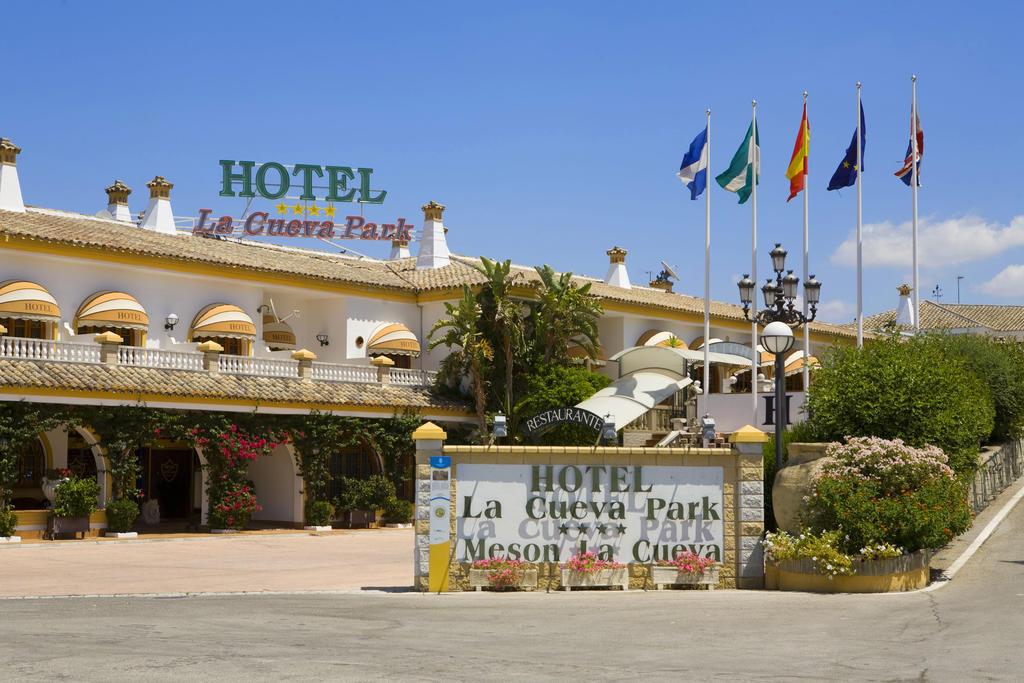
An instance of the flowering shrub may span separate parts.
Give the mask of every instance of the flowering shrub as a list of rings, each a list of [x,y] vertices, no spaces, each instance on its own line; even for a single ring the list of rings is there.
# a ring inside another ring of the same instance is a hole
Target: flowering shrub
[[[888,440],[872,437],[850,437],[846,444],[832,443],[826,451],[827,457],[812,484],[812,492],[807,501],[810,527],[813,531],[842,530],[841,548],[849,554],[884,543],[911,552],[924,548],[938,548],[969,527],[971,519],[964,486],[947,464],[945,455],[936,447],[913,448],[898,440]]]
[[[259,512],[262,508],[258,503],[255,495],[248,483],[232,482],[221,488],[219,501],[210,507],[209,520],[211,528],[232,529],[244,529],[255,512]]]
[[[853,558],[839,549],[840,531],[827,531],[817,535],[806,529],[797,538],[783,531],[775,533],[768,532],[763,542],[766,557],[773,562],[785,560],[808,559],[815,563],[817,570],[831,579],[838,575],[852,575],[854,571],[852,566]]]
[[[582,554],[578,553],[568,560],[562,567],[575,572],[592,574],[609,569],[619,569],[626,566],[621,563],[609,560],[600,559],[594,551],[588,551]]]
[[[904,549],[888,543],[875,543],[861,548],[859,552],[859,556],[867,560],[889,559],[899,557],[904,554]]]
[[[698,555],[690,551],[685,551],[676,555],[673,560],[658,560],[656,564],[659,566],[672,566],[676,567],[679,573],[702,575],[709,569],[715,566],[716,562],[711,558]]]
[[[489,584],[494,587],[511,587],[518,586],[522,579],[523,572],[527,567],[527,563],[521,560],[516,560],[503,557],[478,560],[473,562],[471,569],[486,570]]]

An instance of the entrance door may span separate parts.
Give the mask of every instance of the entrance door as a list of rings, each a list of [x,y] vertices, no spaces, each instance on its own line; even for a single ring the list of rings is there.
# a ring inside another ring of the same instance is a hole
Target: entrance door
[[[147,497],[159,500],[161,519],[184,519],[188,517],[191,506],[191,495],[193,454],[190,449],[151,449],[149,453],[148,464],[146,474],[148,481],[145,489]]]

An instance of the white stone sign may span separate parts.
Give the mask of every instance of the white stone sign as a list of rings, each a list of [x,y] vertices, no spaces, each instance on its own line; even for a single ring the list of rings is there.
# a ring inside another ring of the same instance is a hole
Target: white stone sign
[[[464,561],[503,556],[535,562],[565,562],[575,553],[591,550],[604,558],[626,563],[642,563],[671,558],[685,549],[721,562],[723,551],[723,492],[722,467],[578,465],[457,464],[457,538],[456,559]]]

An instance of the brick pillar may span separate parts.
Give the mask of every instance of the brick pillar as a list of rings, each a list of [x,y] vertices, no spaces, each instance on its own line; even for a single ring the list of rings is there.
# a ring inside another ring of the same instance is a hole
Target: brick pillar
[[[737,489],[734,496],[734,515],[737,538],[736,571],[737,588],[764,588],[764,561],[762,540],[765,520],[763,473],[763,449],[768,437],[764,432],[748,424],[733,433],[730,440],[738,464]]]
[[[197,346],[197,351],[203,354],[203,369],[209,372],[219,372],[219,356],[224,350],[221,345],[213,341],[205,341]]]
[[[291,358],[298,361],[298,376],[302,379],[311,379],[311,374],[312,364],[317,358],[316,354],[306,349],[300,349],[291,354]]]
[[[100,351],[101,363],[109,365],[117,365],[118,361],[118,348],[123,342],[123,338],[113,332],[109,331],[95,335],[94,339],[101,347]]]
[[[416,498],[414,562],[414,589],[425,592],[429,589],[430,547],[429,541],[431,478],[430,457],[443,455],[443,447],[446,436],[445,430],[428,421],[415,430],[412,435],[416,448]]]

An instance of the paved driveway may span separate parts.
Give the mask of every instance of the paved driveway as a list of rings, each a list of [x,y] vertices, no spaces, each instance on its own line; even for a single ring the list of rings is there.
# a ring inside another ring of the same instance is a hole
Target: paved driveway
[[[57,596],[138,593],[162,593],[312,590],[352,590],[369,587],[404,588],[412,585],[412,529],[380,529],[318,535],[277,535],[191,538],[171,540],[37,544],[0,548],[0,596]]]

